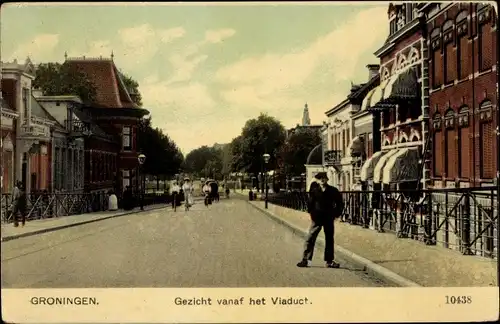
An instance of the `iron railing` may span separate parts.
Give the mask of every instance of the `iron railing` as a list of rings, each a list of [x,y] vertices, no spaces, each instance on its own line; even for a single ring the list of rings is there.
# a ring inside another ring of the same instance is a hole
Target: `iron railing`
[[[409,238],[421,241],[428,245],[437,245],[459,251],[467,255],[478,255],[491,258],[497,258],[498,242],[498,231],[497,224],[498,214],[496,196],[497,187],[482,187],[478,188],[461,188],[422,190],[376,191],[354,191],[342,192],[345,206],[340,221],[382,232],[390,232],[401,238]],[[281,192],[269,196],[269,202],[277,205],[302,211],[307,211],[307,193],[296,192],[292,193]]]
[[[104,211],[108,209],[108,195],[105,193],[53,193],[35,192],[27,195],[26,220],[42,219],[49,218],[82,214],[94,212]],[[11,207],[11,194],[2,194],[1,199],[2,223],[8,223],[13,221],[13,217]],[[168,203],[171,197],[167,194],[144,194],[144,206],[155,204]],[[141,197],[136,195],[134,205],[139,206]],[[122,204],[122,201],[119,197],[119,208]]]

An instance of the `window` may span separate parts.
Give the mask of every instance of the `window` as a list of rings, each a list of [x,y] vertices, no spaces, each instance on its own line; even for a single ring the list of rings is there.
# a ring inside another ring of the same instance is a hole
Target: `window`
[[[390,35],[394,34],[397,30],[397,28],[395,16],[393,16],[390,21]]]
[[[30,117],[29,104],[29,100],[30,98],[29,93],[29,89],[27,88],[23,88],[22,91],[22,96],[23,108],[24,118],[28,118]]]
[[[410,3],[406,3],[404,6],[406,13],[406,22],[411,22],[413,20],[414,16],[414,4]]]
[[[495,146],[496,142],[495,130],[493,125],[492,114],[492,106],[491,101],[487,100],[481,104],[479,109],[480,129],[480,136],[481,140],[479,141],[480,151],[480,175],[481,179],[493,179],[495,176],[495,165],[497,157],[497,154]]]
[[[469,65],[468,42],[468,20],[467,22],[468,12],[466,11],[461,11],[457,16],[455,21],[457,26],[456,33],[456,51],[457,67],[456,71],[457,77],[460,80],[467,78],[469,73],[468,69]]]
[[[125,190],[127,186],[130,186],[130,171],[128,170],[122,170],[122,178],[123,190]]]
[[[453,54],[454,39],[453,34],[453,23],[450,19],[443,24],[443,78],[445,84],[449,84],[455,80],[455,75],[456,70],[454,66],[455,62],[452,58]]]
[[[445,167],[446,178],[451,179],[455,178],[457,176],[455,168],[455,163],[457,154],[456,141],[455,137],[456,133],[454,119],[454,111],[450,109],[446,112],[445,117],[445,163],[444,167]]]
[[[469,112],[468,107],[464,106],[459,110],[458,119],[458,125],[459,129],[458,134],[458,163],[458,169],[459,177],[464,178],[469,178],[469,158],[470,154],[469,149]]]
[[[437,27],[431,33],[431,38],[432,60],[431,68],[432,88],[435,89],[441,85],[441,81],[440,77],[441,75],[440,71],[442,63],[441,62],[441,54],[440,47],[441,49],[440,31]]]
[[[124,150],[131,150],[131,135],[132,137],[131,131],[131,127],[127,126],[124,126],[123,129],[122,137],[123,147]]]
[[[490,23],[491,17],[490,7],[483,4],[477,5],[478,41],[478,58],[479,68],[480,72],[484,71],[492,67],[493,63],[493,59],[492,55],[493,49],[493,40],[492,36]]]
[[[436,113],[433,118],[433,129],[434,129],[432,141],[433,140],[434,149],[432,156],[433,171],[435,177],[442,177],[443,167],[443,163],[442,158],[443,154],[442,147],[442,124],[441,115],[438,113]]]

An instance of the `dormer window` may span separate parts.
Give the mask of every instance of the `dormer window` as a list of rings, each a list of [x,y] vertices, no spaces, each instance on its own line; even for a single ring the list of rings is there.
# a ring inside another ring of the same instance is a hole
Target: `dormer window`
[[[396,16],[394,12],[392,12],[389,18],[390,24],[390,35],[394,34],[397,30],[397,25]]]

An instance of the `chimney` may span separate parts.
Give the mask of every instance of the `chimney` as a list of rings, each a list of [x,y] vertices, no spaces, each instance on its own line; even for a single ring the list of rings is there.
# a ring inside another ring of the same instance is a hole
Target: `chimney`
[[[369,71],[369,76],[368,81],[369,81],[374,77],[379,74],[379,70],[380,66],[379,64],[368,64],[367,67]]]

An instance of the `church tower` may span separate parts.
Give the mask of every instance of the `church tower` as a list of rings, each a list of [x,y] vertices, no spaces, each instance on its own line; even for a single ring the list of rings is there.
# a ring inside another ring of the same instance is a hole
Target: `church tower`
[[[311,122],[310,120],[308,107],[307,103],[306,103],[304,108],[302,122],[302,126],[310,126]]]

